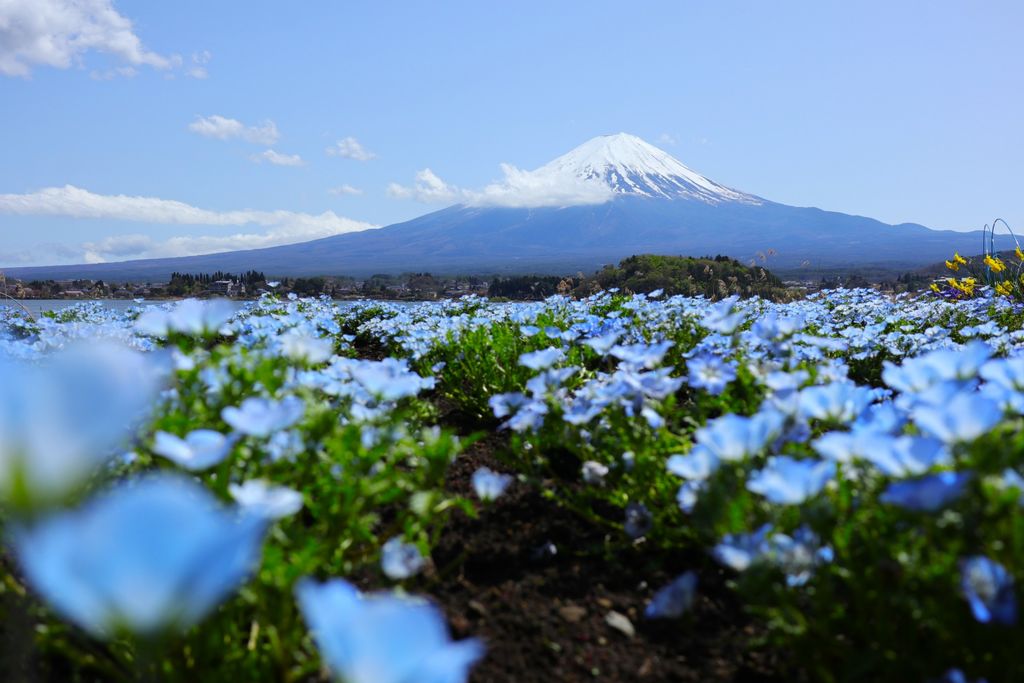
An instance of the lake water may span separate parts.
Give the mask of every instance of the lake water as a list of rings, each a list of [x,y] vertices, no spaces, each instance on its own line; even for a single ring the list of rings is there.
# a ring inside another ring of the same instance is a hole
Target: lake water
[[[163,304],[168,300],[143,301],[139,303],[131,299],[107,299],[97,300],[75,299],[46,300],[42,299],[30,299],[13,301],[0,297],[0,310],[7,307],[17,310],[23,306],[35,316],[45,311],[55,311],[81,303],[98,303],[105,307],[115,311],[123,311],[131,307]],[[228,300],[237,308],[241,308],[251,302],[244,300]],[[391,301],[387,303],[402,305],[413,305],[419,302],[397,301]],[[341,307],[354,302],[347,300],[339,300],[334,303]]]

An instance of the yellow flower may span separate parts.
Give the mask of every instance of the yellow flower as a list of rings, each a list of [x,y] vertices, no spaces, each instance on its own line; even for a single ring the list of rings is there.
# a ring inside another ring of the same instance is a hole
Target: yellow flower
[[[967,261],[961,256],[960,256],[958,252],[954,252],[954,261],[960,264],[967,264]]]
[[[946,279],[949,286],[955,289],[960,289],[960,285],[958,281],[954,278],[951,277]]]
[[[1021,261],[1024,262],[1024,251],[1021,250],[1020,246],[1017,246],[1015,250],[1017,258]]]
[[[1013,291],[1013,287],[1011,283],[1006,281],[995,284],[995,288],[996,292],[1001,295],[1006,296],[1010,295]]]
[[[993,271],[998,273],[1006,269],[1005,263],[998,258],[990,255],[986,255],[984,259],[985,264]]]
[[[958,263],[954,261],[946,260],[945,264],[948,269],[954,271],[958,271],[959,267]]]
[[[932,283],[930,286],[931,290],[937,293],[941,293],[941,291],[939,287],[936,283]]]

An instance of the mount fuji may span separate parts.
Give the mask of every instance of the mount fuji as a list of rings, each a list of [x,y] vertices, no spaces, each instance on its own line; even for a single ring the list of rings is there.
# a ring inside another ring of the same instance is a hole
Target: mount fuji
[[[89,278],[115,280],[166,280],[172,272],[199,272],[260,270],[272,276],[333,275],[368,276],[375,273],[430,272],[445,274],[487,274],[588,272],[636,253],[651,253],[695,256],[725,254],[746,262],[768,254],[767,266],[781,273],[822,272],[860,268],[898,272],[945,259],[955,250],[974,254],[982,243],[981,232],[938,231],[916,224],[889,225],[870,218],[777,203],[717,183],[692,170],[666,152],[633,135],[623,133],[594,138],[532,172],[506,168],[506,180],[476,192],[461,189],[458,204],[403,223],[296,244],[199,256],[68,266],[12,268],[6,274],[25,279]]]

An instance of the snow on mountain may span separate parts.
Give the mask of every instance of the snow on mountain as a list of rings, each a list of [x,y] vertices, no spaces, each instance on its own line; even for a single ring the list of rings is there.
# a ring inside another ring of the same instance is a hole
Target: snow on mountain
[[[547,178],[552,182],[571,177],[586,181],[604,183],[613,193],[656,198],[693,199],[713,204],[724,202],[738,202],[761,205],[762,199],[722,186],[694,171],[666,152],[633,135],[618,133],[593,138],[531,173],[537,181]]]

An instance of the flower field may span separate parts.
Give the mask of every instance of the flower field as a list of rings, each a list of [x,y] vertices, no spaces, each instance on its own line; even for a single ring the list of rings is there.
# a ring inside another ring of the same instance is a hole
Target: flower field
[[[411,305],[265,297],[238,312],[224,302],[191,300],[116,313],[86,303],[32,320],[11,309],[0,314],[0,500],[4,539],[0,669],[29,680],[345,681],[349,683],[564,680],[1015,681],[1024,679],[1016,584],[1024,569],[1024,307],[1005,297],[884,296],[869,290],[833,290],[787,303],[604,292],[579,301],[557,296],[536,304],[503,304],[476,298]]]

